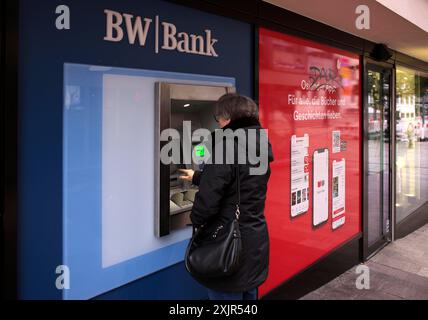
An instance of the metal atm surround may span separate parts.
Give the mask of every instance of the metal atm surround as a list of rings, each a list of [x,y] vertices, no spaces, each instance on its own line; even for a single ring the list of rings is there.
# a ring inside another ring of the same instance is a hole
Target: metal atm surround
[[[160,162],[160,149],[169,142],[160,142],[160,136],[161,132],[172,127],[172,114],[173,104],[179,102],[183,104],[198,104],[203,107],[207,106],[207,116],[214,120],[211,108],[218,99],[226,93],[236,93],[235,87],[229,86],[202,85],[192,84],[181,84],[160,82],[156,84],[155,92],[156,100],[156,140],[155,144],[156,148],[155,152],[156,156],[155,162],[156,166],[155,172],[156,182],[155,217],[155,232],[157,237],[163,237],[169,235],[171,231],[183,228],[190,224],[190,213],[193,206],[189,204],[179,210],[175,211],[173,215],[170,213],[171,189],[171,165],[165,165]],[[189,187],[189,189],[197,191],[197,187]],[[192,126],[192,130],[198,129]],[[215,129],[215,127],[206,129]]]

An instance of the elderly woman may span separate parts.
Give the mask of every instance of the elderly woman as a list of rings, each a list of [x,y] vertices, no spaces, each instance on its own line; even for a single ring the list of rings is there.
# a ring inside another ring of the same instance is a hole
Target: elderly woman
[[[250,175],[250,169],[253,165],[247,160],[246,164],[239,164],[240,198],[240,208],[241,214],[239,222],[242,242],[242,250],[240,260],[239,269],[231,275],[220,278],[197,279],[208,289],[208,295],[211,300],[257,300],[258,287],[267,280],[269,257],[269,240],[267,226],[264,212],[267,188],[270,175],[270,168],[268,163],[266,173],[261,175]],[[199,187],[191,214],[192,223],[197,227],[219,221],[226,223],[234,218],[237,200],[237,173],[233,164],[205,164],[203,171],[182,170],[183,175],[179,178],[192,182]],[[248,137],[248,131],[253,128],[259,135],[262,128],[259,122],[258,108],[255,102],[247,97],[234,94],[226,94],[216,103],[214,115],[221,129],[234,131],[242,128]],[[249,141],[258,152],[260,152],[260,138],[255,141]],[[268,145],[268,162],[274,161],[270,145]]]

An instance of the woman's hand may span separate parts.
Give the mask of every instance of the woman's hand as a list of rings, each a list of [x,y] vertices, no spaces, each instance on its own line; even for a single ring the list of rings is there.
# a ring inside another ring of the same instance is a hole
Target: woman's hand
[[[185,181],[192,182],[194,174],[195,173],[194,170],[183,169],[179,169],[179,171],[184,175],[180,175],[179,178],[181,180]]]

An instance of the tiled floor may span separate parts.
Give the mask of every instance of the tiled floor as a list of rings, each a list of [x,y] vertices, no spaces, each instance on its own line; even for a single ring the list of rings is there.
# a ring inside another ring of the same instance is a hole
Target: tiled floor
[[[356,281],[359,276],[356,272],[356,267],[350,270],[326,285],[302,298],[304,300],[379,300],[390,299],[395,300],[408,299],[415,300],[428,299],[428,225],[425,226],[406,237],[389,245],[380,252],[364,265],[369,266],[370,274],[370,289],[366,290],[360,290],[356,288]]]

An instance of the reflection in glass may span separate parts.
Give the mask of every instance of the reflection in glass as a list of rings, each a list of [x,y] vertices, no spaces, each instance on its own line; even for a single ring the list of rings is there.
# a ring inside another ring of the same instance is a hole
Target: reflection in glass
[[[428,116],[428,76],[419,74],[414,71],[400,67],[397,70],[396,90],[397,94],[396,113],[396,208],[397,222],[401,222],[405,218],[428,201],[428,160]]]

